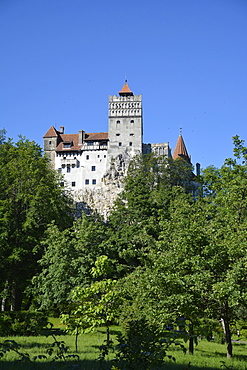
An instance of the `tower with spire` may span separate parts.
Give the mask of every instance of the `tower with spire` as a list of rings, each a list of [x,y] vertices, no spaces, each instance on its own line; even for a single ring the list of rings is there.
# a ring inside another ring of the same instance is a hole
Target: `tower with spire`
[[[172,157],[175,160],[179,158],[183,158],[186,161],[191,164],[191,158],[188,153],[186,148],[184,140],[182,136],[182,130],[180,127],[180,133],[178,138],[177,141]]]
[[[111,159],[122,154],[126,153],[132,156],[142,152],[143,130],[142,105],[142,95],[135,95],[130,89],[126,78],[124,85],[118,95],[109,96],[108,105],[108,136],[109,140],[108,147],[108,162],[110,163]]]

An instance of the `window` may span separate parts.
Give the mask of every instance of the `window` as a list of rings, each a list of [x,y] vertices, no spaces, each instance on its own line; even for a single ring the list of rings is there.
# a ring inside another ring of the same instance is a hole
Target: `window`
[[[104,155],[104,158],[106,158],[106,155]]]
[[[93,179],[92,182],[92,184],[96,184],[96,179]]]
[[[117,133],[116,136],[120,136],[120,133]]]
[[[72,167],[73,168],[75,168],[75,164],[73,162]]]
[[[117,124],[120,124],[120,120],[117,120]]]
[[[131,120],[130,123],[134,123],[134,120]]]
[[[122,142],[119,142],[119,146],[122,146]]]
[[[134,136],[134,133],[130,133],[130,136]]]
[[[77,182],[72,182],[72,187],[75,187],[76,183]]]
[[[88,140],[87,145],[90,146],[94,145],[94,142],[93,141],[89,141]]]
[[[67,165],[67,173],[70,173],[71,171],[70,165]]]
[[[86,160],[89,160],[89,155],[86,155]]]
[[[99,155],[96,157],[100,158],[100,155]]]
[[[132,146],[132,142],[131,143],[130,141],[129,146]]]
[[[89,183],[89,179],[85,179],[85,184],[88,185]]]
[[[92,171],[96,171],[96,166],[92,166],[91,169]]]
[[[64,141],[63,146],[64,149],[71,148],[72,143],[70,142],[65,142]]]
[[[65,164],[62,164],[62,168],[65,168]]]
[[[52,141],[49,141],[50,146],[52,143]]]

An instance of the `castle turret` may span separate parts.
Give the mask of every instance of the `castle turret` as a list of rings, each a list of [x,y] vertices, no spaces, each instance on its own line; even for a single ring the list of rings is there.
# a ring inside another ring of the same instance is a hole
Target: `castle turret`
[[[60,128],[61,131],[57,131],[54,126],[52,126],[43,137],[44,141],[44,151],[45,153],[50,159],[52,165],[55,169],[55,159],[56,153],[55,151],[57,146],[59,142],[60,133],[62,133],[64,132],[64,128],[62,125]]]
[[[187,151],[184,140],[183,139],[181,132],[180,134],[177,141],[173,154],[172,158],[175,160],[175,159],[179,158],[183,158],[185,160],[189,163],[191,163],[191,159]]]

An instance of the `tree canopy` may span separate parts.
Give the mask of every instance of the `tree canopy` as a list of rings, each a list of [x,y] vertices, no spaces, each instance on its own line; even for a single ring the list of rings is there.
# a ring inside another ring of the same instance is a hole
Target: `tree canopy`
[[[0,147],[0,237],[1,245],[0,270],[1,278],[0,287],[2,299],[2,310],[6,309],[6,304],[11,305],[12,310],[20,310],[24,292],[33,275],[37,270],[37,261],[40,257],[43,249],[41,242],[48,224],[54,220],[57,225],[62,229],[68,227],[71,222],[71,201],[60,186],[60,179],[57,173],[50,168],[48,160],[42,154],[42,149],[35,143],[29,141],[21,136],[18,142],[14,143],[10,140],[2,139]]]

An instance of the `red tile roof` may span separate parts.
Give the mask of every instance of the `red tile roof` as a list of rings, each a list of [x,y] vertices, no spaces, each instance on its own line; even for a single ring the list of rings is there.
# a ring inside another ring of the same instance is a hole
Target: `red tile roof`
[[[133,95],[133,93],[130,89],[128,85],[127,80],[126,80],[124,85],[122,89],[119,93],[119,95]]]
[[[86,133],[85,141],[93,141],[108,140],[108,134],[107,132],[103,132],[101,133]]]
[[[51,126],[49,130],[47,132],[43,137],[43,138],[56,137],[60,134],[59,133],[55,128],[54,126]]]
[[[79,135],[77,134],[62,134],[60,135],[61,141],[58,145],[56,149],[56,151],[65,151],[63,150],[75,151],[80,150],[80,149],[82,145],[79,145],[78,143]],[[69,148],[63,149],[63,143],[69,143],[69,142],[71,143],[71,147]]]
[[[56,149],[56,151],[77,151],[82,149],[83,145],[84,144],[79,144],[79,134],[60,134],[60,137],[61,141],[58,145]],[[85,141],[95,141],[108,140],[108,133],[85,133]],[[71,147],[69,148],[64,148],[63,144],[65,143],[71,143]]]
[[[177,141],[174,151],[173,156],[172,156],[174,160],[178,158],[182,158],[191,164],[190,157],[188,154],[183,138],[181,134],[180,134]]]

